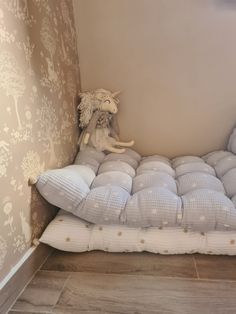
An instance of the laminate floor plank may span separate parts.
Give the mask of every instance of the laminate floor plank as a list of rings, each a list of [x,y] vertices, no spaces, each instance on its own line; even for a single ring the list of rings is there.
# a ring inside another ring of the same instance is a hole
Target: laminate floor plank
[[[96,251],[81,253],[72,253],[55,251],[48,259],[41,269],[48,270],[59,271],[82,272],[108,273],[125,274],[140,274],[173,277],[197,278],[197,275],[192,255],[159,255],[146,252],[138,253],[112,253]]]
[[[50,312],[57,302],[68,277],[69,279],[69,274],[67,273],[38,271],[33,279],[23,291],[15,303],[12,308],[13,311],[22,311],[26,313],[31,312],[36,313],[40,312],[41,313],[46,313]]]
[[[236,256],[227,256],[205,255],[195,254],[194,258],[196,262],[196,267],[200,278],[205,279],[227,280],[236,280]]]
[[[200,314],[236,314],[236,282],[210,281],[158,277],[154,276],[132,275],[103,274],[87,273],[77,273],[70,277],[65,286],[55,308],[53,313],[67,313],[65,309],[75,310],[79,313],[131,313],[135,314],[139,313],[152,314]]]
[[[110,253],[98,251],[82,253],[71,253],[55,251],[49,258],[26,288],[13,306],[9,314],[108,314],[216,314],[236,314],[236,257],[223,256],[191,255],[159,255],[145,252],[139,253]]]
[[[51,312],[25,312],[25,310],[21,311],[17,311],[11,310],[13,311],[8,312],[8,314],[41,314],[44,313],[42,314],[53,313]]]

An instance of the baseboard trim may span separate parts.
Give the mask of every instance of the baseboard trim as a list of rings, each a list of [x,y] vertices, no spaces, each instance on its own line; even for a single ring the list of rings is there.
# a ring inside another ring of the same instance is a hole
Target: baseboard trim
[[[31,279],[35,273],[45,261],[52,252],[53,250],[52,248],[44,244],[40,243],[37,247],[33,247],[29,249],[18,263],[4,279],[0,284],[0,313],[4,314],[8,311],[23,289]]]
[[[6,276],[0,283],[0,292],[4,287],[11,279],[15,274],[22,266],[29,257],[33,254],[36,249],[36,246],[31,246],[33,247],[29,248],[19,261],[11,270]]]

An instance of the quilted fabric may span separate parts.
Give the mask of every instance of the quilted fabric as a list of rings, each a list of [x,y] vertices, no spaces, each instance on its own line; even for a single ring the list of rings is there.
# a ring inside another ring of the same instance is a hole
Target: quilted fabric
[[[43,175],[41,175],[37,183],[37,187],[43,197],[49,202],[56,206],[64,209],[70,212],[74,213],[81,202],[87,195],[90,191],[89,186],[86,182],[90,182],[89,178],[92,176],[91,169],[87,167],[83,166],[69,166],[61,169],[51,170],[46,171]],[[85,176],[85,169],[87,173]],[[93,178],[95,175],[93,172]]]
[[[234,153],[235,155],[236,153],[236,128],[235,128],[230,136],[228,146],[228,150]]]
[[[156,227],[161,229],[168,227],[180,227],[194,231],[207,232],[213,230],[236,230],[236,156],[230,151],[215,151],[201,158],[196,156],[187,156],[177,157],[172,160],[158,155],[142,157],[129,148],[122,154],[111,153],[106,155],[89,148],[77,154],[75,165],[60,169],[47,171],[38,178],[37,187],[41,194],[51,203],[87,221],[97,224],[122,224],[134,227]]]
[[[82,220],[69,213],[61,211],[47,227],[39,241],[60,250],[72,252],[81,252],[95,250],[101,250],[109,252],[137,252],[148,251],[153,253],[166,254],[191,254],[195,253],[208,254],[215,254],[236,255],[236,231],[230,231],[226,232],[222,231],[212,231],[207,233],[193,232],[191,231],[187,232],[180,228],[165,228],[161,230],[158,228],[135,228],[122,225],[95,225]]]

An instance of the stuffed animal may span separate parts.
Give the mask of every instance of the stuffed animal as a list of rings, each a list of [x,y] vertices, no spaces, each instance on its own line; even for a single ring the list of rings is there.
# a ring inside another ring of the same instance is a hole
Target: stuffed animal
[[[116,113],[117,115],[118,110],[117,105],[119,101],[115,97],[120,93],[118,92],[113,93],[103,89],[98,89],[94,91],[80,93],[81,102],[78,106],[79,112],[80,110],[79,125],[83,130],[80,137],[79,141],[80,149],[82,150],[88,145],[94,147],[100,151],[107,151],[117,153],[123,153],[126,149],[121,147],[131,147],[134,143],[134,141],[127,142],[123,142],[119,141],[119,128]]]

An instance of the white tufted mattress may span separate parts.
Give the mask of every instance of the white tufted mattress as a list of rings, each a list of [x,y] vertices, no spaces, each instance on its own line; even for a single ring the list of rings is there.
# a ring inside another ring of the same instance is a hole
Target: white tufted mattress
[[[143,228],[135,228],[119,225],[97,225],[86,222],[71,214],[61,210],[52,222],[48,226],[40,239],[40,241],[60,250],[74,252],[81,252],[95,250],[102,250],[112,252],[138,252],[145,251],[163,254],[188,254],[192,253],[213,254],[236,255],[236,231],[213,231],[205,233],[194,232],[190,231],[186,232],[181,228],[170,228],[160,229],[155,227]]]

